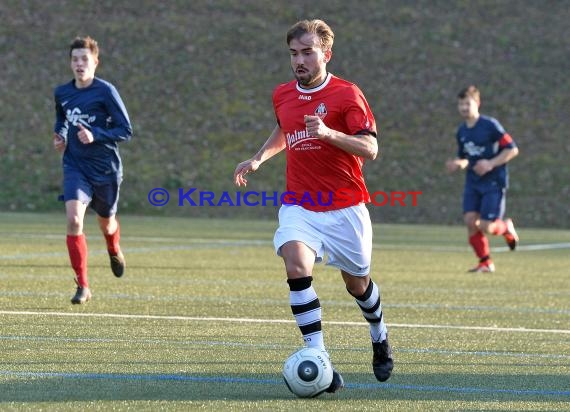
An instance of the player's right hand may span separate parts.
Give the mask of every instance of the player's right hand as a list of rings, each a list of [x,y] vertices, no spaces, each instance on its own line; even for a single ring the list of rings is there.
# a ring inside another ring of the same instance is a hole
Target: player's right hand
[[[66,144],[65,139],[60,136],[59,134],[55,133],[53,135],[53,140],[52,138],[54,148],[57,152],[61,153],[65,150]]]
[[[259,161],[253,159],[249,159],[238,164],[234,172],[234,184],[239,187],[242,186],[247,186],[247,180],[245,177],[246,173],[254,172],[258,169],[260,164]]]

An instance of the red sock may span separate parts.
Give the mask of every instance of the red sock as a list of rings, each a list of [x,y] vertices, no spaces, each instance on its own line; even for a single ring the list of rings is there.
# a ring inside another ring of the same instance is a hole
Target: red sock
[[[76,236],[72,235],[67,235],[66,241],[70,259],[72,268],[75,271],[77,284],[81,287],[88,287],[87,272],[87,255],[88,253],[86,239],[84,233]]]
[[[120,235],[120,226],[118,220],[117,223],[117,227],[116,231],[112,234],[104,235],[107,245],[107,249],[110,255],[116,255],[118,254],[120,249],[119,245]]]
[[[507,231],[507,225],[505,222],[505,221],[499,219],[494,222],[494,229],[492,233],[494,235],[502,235],[506,233]]]
[[[481,231],[477,231],[476,233],[469,237],[469,242],[473,248],[477,257],[479,258],[481,262],[489,259],[490,255],[490,249],[488,239]]]

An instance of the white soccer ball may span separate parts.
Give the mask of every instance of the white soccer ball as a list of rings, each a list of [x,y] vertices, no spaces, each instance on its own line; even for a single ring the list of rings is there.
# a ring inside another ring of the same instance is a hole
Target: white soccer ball
[[[283,369],[283,376],[286,384],[290,391],[299,397],[304,398],[316,397],[325,391],[331,384],[333,377],[333,369],[327,355],[318,349],[305,347],[295,352],[285,361]]]

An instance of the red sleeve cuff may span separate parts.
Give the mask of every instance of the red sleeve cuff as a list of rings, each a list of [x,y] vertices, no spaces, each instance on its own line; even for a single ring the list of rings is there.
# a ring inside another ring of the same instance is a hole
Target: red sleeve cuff
[[[507,133],[505,133],[499,141],[499,146],[502,148],[509,146],[513,143],[513,140],[511,136]]]

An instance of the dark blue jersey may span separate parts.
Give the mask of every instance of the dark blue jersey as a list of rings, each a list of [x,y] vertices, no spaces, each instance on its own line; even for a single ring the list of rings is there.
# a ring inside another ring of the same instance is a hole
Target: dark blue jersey
[[[63,169],[72,168],[82,172],[87,178],[96,182],[104,182],[122,178],[122,165],[118,147],[119,142],[131,140],[132,129],[127,111],[121,98],[113,85],[99,78],[94,78],[92,84],[85,88],[76,88],[75,80],[57,87],[54,92],[56,115],[54,131],[67,141],[66,148],[63,157]],[[79,123],[91,131],[95,140],[89,144],[83,144],[78,140]]]
[[[482,190],[493,187],[504,188],[508,187],[508,170],[506,164],[496,167],[485,175],[481,176],[474,172],[473,168],[479,159],[490,159],[494,157],[503,149],[516,147],[515,143],[509,134],[507,134],[501,125],[496,119],[487,116],[481,115],[473,127],[469,127],[464,123],[460,125],[456,137],[458,145],[458,157],[469,161],[466,174],[466,186],[470,185]]]

